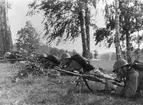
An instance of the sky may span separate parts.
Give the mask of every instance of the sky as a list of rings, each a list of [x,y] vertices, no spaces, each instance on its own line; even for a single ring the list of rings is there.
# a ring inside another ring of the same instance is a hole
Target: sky
[[[10,29],[11,27],[12,37],[13,42],[14,44],[17,37],[17,31],[18,31],[25,26],[26,21],[31,21],[33,25],[38,31],[43,32],[44,26],[42,23],[42,19],[43,19],[41,15],[37,15],[30,17],[31,16],[26,16],[27,13],[29,9],[28,8],[28,4],[33,0],[8,0],[8,1],[11,5],[11,9],[8,10],[8,14]],[[79,53],[83,52],[82,51],[81,37],[80,39],[80,37],[76,40],[77,41],[73,43],[73,42],[62,43],[57,46],[56,45],[54,42],[52,45],[54,47],[58,47],[56,48],[68,50],[70,51],[75,50]],[[111,49],[107,48],[106,49],[103,45],[102,47],[98,45],[99,46],[95,45],[95,43],[93,35],[93,30],[90,31],[91,35],[91,44],[90,48],[92,53],[95,50],[97,50],[99,54],[110,52],[114,52],[114,47],[110,48]],[[104,19],[101,13],[99,13],[97,17],[94,19],[96,19],[96,23],[99,27],[103,27],[105,26],[104,21]],[[103,6],[103,5],[101,2],[98,6],[102,8]],[[91,11],[94,12],[96,11]]]

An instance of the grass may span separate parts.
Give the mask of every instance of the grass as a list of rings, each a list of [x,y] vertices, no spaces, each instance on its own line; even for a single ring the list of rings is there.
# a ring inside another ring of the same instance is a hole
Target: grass
[[[70,81],[76,80],[75,79],[75,77],[66,76],[58,77],[37,77],[29,76],[29,77],[22,80],[17,80],[17,82],[13,82],[11,81],[12,77],[16,74],[19,69],[20,66],[17,64],[0,64],[1,69],[0,70],[0,105],[141,105],[143,104],[143,100],[142,98],[135,101],[132,100],[122,99],[116,96],[114,96],[110,94],[107,94],[100,92],[95,91],[98,89],[103,89],[104,85],[102,84],[93,82],[93,81],[89,83],[91,87],[94,91],[94,93],[90,92],[84,85],[81,81],[81,83],[78,87],[73,90],[74,86]]]

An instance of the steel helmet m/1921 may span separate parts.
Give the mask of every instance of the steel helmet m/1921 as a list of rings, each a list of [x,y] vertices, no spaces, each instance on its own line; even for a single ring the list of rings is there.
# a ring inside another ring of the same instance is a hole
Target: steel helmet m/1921
[[[119,60],[118,60],[114,63],[113,68],[113,72],[114,72],[118,69],[129,64],[128,63],[125,59],[121,59]]]
[[[4,54],[4,58],[7,58],[11,56],[11,52],[7,52]]]
[[[68,53],[64,53],[63,55],[62,53],[61,59],[70,58],[71,58],[70,54]]]
[[[46,58],[48,56],[45,54],[41,54],[37,57],[40,58]]]

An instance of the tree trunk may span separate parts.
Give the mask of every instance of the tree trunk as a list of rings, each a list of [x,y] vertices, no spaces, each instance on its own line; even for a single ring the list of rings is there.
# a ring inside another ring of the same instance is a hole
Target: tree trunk
[[[127,53],[126,51],[127,59],[128,63],[131,63],[132,62],[131,58],[131,54],[130,43],[130,36],[128,32],[126,32],[126,47]]]
[[[0,47],[0,56],[3,56],[5,53],[6,52],[11,50],[12,45],[12,41],[10,27],[8,25],[8,20],[7,11],[8,13],[7,8],[7,2],[5,0],[1,0],[0,3],[0,44],[1,42]]]
[[[5,49],[5,53],[6,52],[10,51],[12,46],[11,40],[12,41],[11,37],[10,28],[8,27],[8,23],[7,10],[6,6],[7,4],[5,0],[4,5],[5,6],[3,11],[4,15],[4,24],[5,30],[4,28],[5,33],[4,37],[5,35],[4,45]]]
[[[5,27],[4,22],[5,24],[4,19],[4,11],[3,13],[4,9],[4,1],[1,1],[0,4],[0,30],[1,34],[0,32],[1,36],[0,34],[1,39],[0,37],[1,41],[1,49],[0,47],[1,52],[0,50],[1,54],[0,56],[3,56],[5,53],[5,43],[4,45],[5,41],[5,29],[4,25]]]
[[[81,34],[82,44],[83,54],[82,52],[83,57],[88,58],[88,51],[87,53],[88,50],[86,41],[86,37],[84,23],[84,18],[82,12],[79,12],[80,24],[81,30]]]
[[[118,59],[116,60],[121,59],[121,55],[120,44],[120,37],[119,28],[120,30],[119,25],[119,13],[118,8],[119,10],[119,4],[118,0],[115,0],[116,10],[116,14],[115,18],[116,22],[116,37],[114,38],[116,38],[115,42],[116,54],[116,59]]]
[[[86,37],[85,26],[85,22],[83,13],[83,9],[81,3],[81,1],[79,0],[79,4],[78,2],[79,8],[79,14],[78,12],[80,23],[81,33],[82,47],[82,51],[83,49],[82,55],[83,57],[88,58],[88,51]]]
[[[86,5],[85,12],[85,23],[86,33],[87,43],[88,53],[90,56],[90,27],[89,29],[90,23],[90,13],[87,3],[84,5]]]

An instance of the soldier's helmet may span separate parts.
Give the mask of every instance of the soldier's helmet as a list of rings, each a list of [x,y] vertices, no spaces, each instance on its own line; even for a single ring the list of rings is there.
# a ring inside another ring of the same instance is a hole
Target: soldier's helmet
[[[113,72],[114,72],[118,69],[129,64],[128,63],[125,59],[121,59],[119,60],[118,60],[114,63],[113,68]]]
[[[4,55],[4,57],[5,59],[11,56],[11,52],[6,52]]]
[[[46,58],[47,56],[47,54],[40,54],[40,56],[38,57],[42,58]]]
[[[63,55],[62,53],[61,59],[70,58],[71,58],[71,55],[68,53],[64,53]]]

